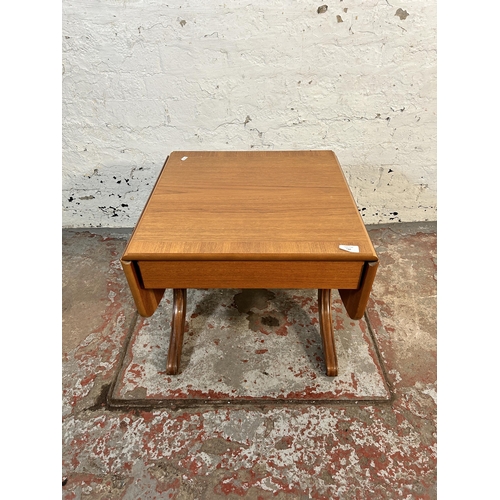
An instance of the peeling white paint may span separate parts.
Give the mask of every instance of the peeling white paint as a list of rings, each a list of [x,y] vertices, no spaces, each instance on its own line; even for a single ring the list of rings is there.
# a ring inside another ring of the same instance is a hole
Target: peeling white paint
[[[416,481],[419,468],[423,472],[430,466],[423,460],[414,460],[414,468],[405,468],[399,458],[419,451],[421,445],[411,428],[408,436],[399,436],[395,430],[390,429],[376,416],[371,424],[349,417],[344,409],[335,410],[312,407],[306,410],[290,409],[272,409],[264,415],[256,411],[208,411],[203,414],[170,415],[166,412],[153,412],[153,421],[147,422],[139,417],[133,420],[124,434],[120,428],[120,417],[112,414],[106,416],[105,421],[100,418],[85,421],[69,417],[64,422],[66,449],[71,450],[86,464],[85,473],[115,474],[120,472],[126,463],[141,464],[132,469],[132,475],[141,477],[141,486],[148,485],[152,478],[145,477],[145,462],[166,458],[176,461],[179,468],[183,468],[187,460],[196,467],[197,474],[207,476],[215,473],[221,462],[226,470],[251,470],[257,462],[279,481],[296,486],[305,492],[314,489],[324,494],[337,495],[347,492],[353,485],[352,480],[356,476],[356,484],[368,490],[373,478],[364,476],[359,464],[360,456],[352,444],[342,443],[337,433],[339,422],[349,423],[350,429],[362,438],[363,443],[373,444],[386,443],[381,452],[388,456],[384,469],[376,472],[389,485],[402,474],[413,474]],[[248,422],[255,429],[263,430],[258,435],[242,433],[251,438],[252,446],[240,448],[236,454],[231,450],[221,453],[215,461],[204,452],[194,449],[204,440],[219,436],[230,439],[234,444],[242,441],[235,432],[241,422]],[[296,447],[293,455],[286,450],[278,450],[275,445],[284,436],[292,436],[303,444],[302,450]],[[311,475],[309,468],[318,462],[331,467],[331,484],[327,484],[323,478]],[[261,488],[270,491],[279,490],[279,485],[268,476],[258,482]],[[80,436],[88,436],[89,440],[72,449],[67,446],[74,440],[78,440]],[[265,431],[265,422],[274,422],[271,432]],[[73,472],[84,472],[81,465],[77,465]],[[337,453],[341,454],[339,460],[331,460]],[[329,437],[328,445],[321,436]],[[230,478],[221,481],[228,484]]]
[[[132,227],[136,223],[166,156],[173,150],[333,149],[338,155],[366,223],[429,220],[436,220],[436,1],[402,3],[352,0],[344,12],[345,3],[330,4],[325,12],[318,13],[318,5],[304,0],[283,0],[279,3],[238,1],[225,4],[209,0],[200,5],[189,0],[98,1],[63,0],[63,226],[68,227]]]
[[[432,385],[422,391],[423,393],[428,395],[431,396],[435,404],[437,404],[437,392],[435,386],[436,385]]]

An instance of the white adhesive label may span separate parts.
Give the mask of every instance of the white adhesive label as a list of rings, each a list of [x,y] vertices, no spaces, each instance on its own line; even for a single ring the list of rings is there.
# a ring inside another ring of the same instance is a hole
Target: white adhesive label
[[[185,156],[181,158],[181,161],[184,161],[189,157]]]
[[[346,251],[354,253],[359,253],[359,246],[353,245],[339,245],[339,248]]]

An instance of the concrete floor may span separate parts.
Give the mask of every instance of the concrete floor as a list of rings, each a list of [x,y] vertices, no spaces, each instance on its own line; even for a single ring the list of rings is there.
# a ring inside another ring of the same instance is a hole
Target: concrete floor
[[[168,309],[171,296],[166,294],[155,316],[147,320],[138,317],[118,260],[131,233],[127,230],[63,230],[63,394],[62,495],[64,499],[215,499],[219,498],[282,499],[436,499],[436,223],[410,223],[367,227],[381,261],[365,318],[354,324],[340,319],[340,309],[334,322],[341,346],[344,374],[325,392],[319,364],[299,346],[309,344],[313,353],[316,332],[314,303],[306,290],[282,297],[277,291],[228,292],[220,297],[192,290],[184,359],[178,389],[169,392],[161,385],[169,382],[154,363],[161,363],[168,338]],[[255,333],[266,348],[253,351],[266,356],[248,356],[244,370],[235,360],[234,344],[228,343],[231,354],[225,360],[222,334],[216,340],[220,371],[229,366],[223,398],[197,388],[208,372],[192,370],[208,316],[218,333],[233,328],[248,336]],[[263,400],[268,377],[252,378],[252,363],[267,374],[291,357],[300,358],[307,368],[285,378],[273,397]],[[293,342],[297,334],[296,347],[283,362],[274,341]],[[299,385],[305,379],[318,383],[317,397],[311,397],[310,383]],[[293,386],[293,398],[281,398]],[[251,380],[251,391],[244,393],[245,383]],[[231,400],[232,391],[244,396]],[[160,338],[164,327],[165,345]]]

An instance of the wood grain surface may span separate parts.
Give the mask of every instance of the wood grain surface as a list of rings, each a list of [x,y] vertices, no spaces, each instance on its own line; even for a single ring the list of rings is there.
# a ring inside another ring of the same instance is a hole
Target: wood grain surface
[[[173,297],[171,329],[171,334],[167,357],[166,373],[170,375],[174,375],[178,373],[180,367],[183,343],[187,302],[187,289],[173,289]]]
[[[351,261],[347,262],[289,261],[168,261],[161,262],[153,261],[139,261],[138,265],[143,282],[145,288],[159,289],[174,288],[327,288],[358,289],[361,277],[364,263]]]
[[[146,317],[152,316],[161,300],[163,296],[165,289],[149,288],[150,289],[144,287],[137,267],[137,263],[128,261],[121,260],[121,264],[138,311],[141,316]]]
[[[332,151],[184,152],[172,152],[166,162],[123,256],[125,261],[170,260],[267,260],[337,260],[376,261],[377,257],[336,157]],[[360,253],[351,253],[340,249],[338,245],[358,245]]]
[[[332,323],[332,313],[331,308],[332,298],[331,289],[318,289],[318,308],[319,316],[320,332],[322,339],[323,349],[325,360],[326,376],[338,376],[338,363],[335,346],[334,333]]]

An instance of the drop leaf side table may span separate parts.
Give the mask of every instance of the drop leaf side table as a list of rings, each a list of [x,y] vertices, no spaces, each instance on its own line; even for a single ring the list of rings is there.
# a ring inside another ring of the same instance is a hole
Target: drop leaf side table
[[[352,319],[360,319],[364,313],[378,265],[378,259],[334,151],[315,151],[174,151],[167,159],[123,254],[121,262],[139,314],[147,318],[154,313],[166,289],[173,289],[173,314],[169,349],[166,362],[168,374],[177,374],[180,366],[186,311],[186,289],[191,288],[251,288],[318,289],[319,321],[327,376],[338,375],[331,307],[331,289],[337,289],[348,314]]]

